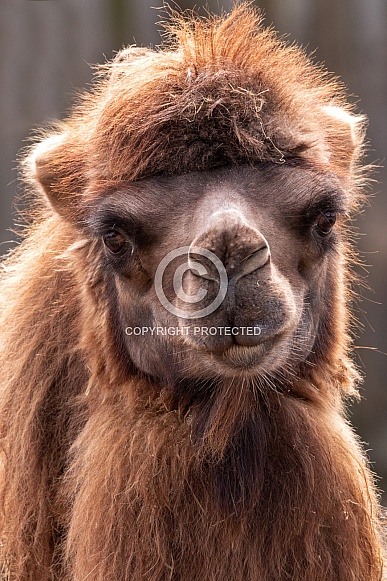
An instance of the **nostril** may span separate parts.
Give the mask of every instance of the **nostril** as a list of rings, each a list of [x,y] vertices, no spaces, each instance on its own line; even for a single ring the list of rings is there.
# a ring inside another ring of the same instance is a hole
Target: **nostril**
[[[270,262],[270,252],[269,247],[265,244],[260,248],[252,253],[242,262],[240,270],[238,274],[238,278],[245,276],[263,267]]]
[[[218,281],[219,279],[218,271],[210,261],[206,257],[196,253],[190,251],[188,255],[188,266],[192,274],[201,278],[208,280],[214,281]]]

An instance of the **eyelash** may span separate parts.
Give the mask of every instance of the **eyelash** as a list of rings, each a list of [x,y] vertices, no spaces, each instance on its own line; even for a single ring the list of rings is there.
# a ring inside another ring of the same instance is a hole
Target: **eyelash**
[[[127,237],[130,243],[138,249],[154,242],[154,238],[148,231],[143,228],[141,223],[133,221],[129,218],[125,219],[113,216],[111,217],[104,217],[104,219],[100,221],[97,219],[91,226],[93,235],[97,238],[102,238],[112,231],[116,230],[122,233],[126,237]]]
[[[346,213],[344,211],[341,207],[338,207],[333,204],[320,205],[312,208],[308,208],[302,215],[304,216],[304,220],[312,226],[323,214],[330,213],[335,214],[338,218]]]
[[[97,238],[103,237],[113,230],[119,231],[129,238],[134,239],[136,232],[136,228],[134,222],[132,223],[128,220],[124,220],[118,217],[111,217],[105,216],[101,219],[97,216],[91,218],[88,223],[90,229],[93,236]]]

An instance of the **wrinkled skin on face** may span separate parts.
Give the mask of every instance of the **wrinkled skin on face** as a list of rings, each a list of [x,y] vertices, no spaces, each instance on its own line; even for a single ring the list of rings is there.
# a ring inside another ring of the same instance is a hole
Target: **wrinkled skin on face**
[[[87,219],[88,234],[95,238],[103,257],[103,270],[109,279],[109,288],[113,288],[115,325],[124,342],[127,355],[139,371],[158,380],[174,381],[184,378],[209,379],[224,376],[258,377],[296,373],[299,364],[306,361],[313,351],[316,337],[330,326],[333,279],[338,266],[340,239],[340,216],[346,212],[346,199],[337,179],[309,167],[262,164],[253,167],[222,168],[208,172],[150,179],[125,185],[107,195],[103,193],[89,208]],[[217,308],[211,309],[218,294],[226,274],[225,298]],[[157,269],[165,257],[166,264],[161,276]],[[163,305],[158,296],[160,285],[166,300]],[[166,255],[177,250],[170,259]]]

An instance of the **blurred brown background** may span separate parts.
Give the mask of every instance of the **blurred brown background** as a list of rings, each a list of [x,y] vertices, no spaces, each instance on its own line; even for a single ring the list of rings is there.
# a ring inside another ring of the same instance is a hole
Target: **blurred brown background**
[[[124,44],[155,45],[160,43],[157,23],[164,13],[149,7],[162,8],[162,0],[0,0],[0,178],[1,182],[0,215],[0,250],[5,252],[16,238],[9,230],[14,218],[13,201],[17,191],[16,157],[26,137],[38,126],[63,115],[73,101],[77,89],[87,86],[93,76],[89,64],[103,62]],[[314,53],[314,59],[325,63],[327,68],[341,76],[359,109],[369,116],[369,138],[371,145],[367,160],[387,166],[387,0],[260,0],[255,3],[265,10],[267,24],[273,23],[277,30],[288,35],[289,42],[295,40]],[[369,290],[360,291],[363,297],[358,314],[362,325],[359,329],[357,359],[366,376],[362,402],[351,407],[350,416],[367,448],[375,469],[381,478],[380,487],[387,492],[387,390],[385,386],[387,367],[387,239],[386,232],[387,210],[387,170],[379,169],[370,205],[356,223],[363,234],[359,239],[359,247],[368,271]],[[215,0],[206,2],[211,10],[230,9],[232,0]],[[176,0],[182,8],[203,7],[205,3]]]

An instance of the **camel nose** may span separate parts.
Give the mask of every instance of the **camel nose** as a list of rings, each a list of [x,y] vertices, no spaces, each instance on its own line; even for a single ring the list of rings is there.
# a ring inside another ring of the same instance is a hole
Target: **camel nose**
[[[231,209],[217,212],[212,215],[205,231],[198,236],[192,243],[189,251],[188,262],[192,272],[196,275],[209,280],[218,280],[216,261],[211,260],[210,253],[220,260],[227,272],[229,278],[236,280],[266,266],[270,261],[270,251],[268,242],[260,231],[248,225],[239,211]]]

